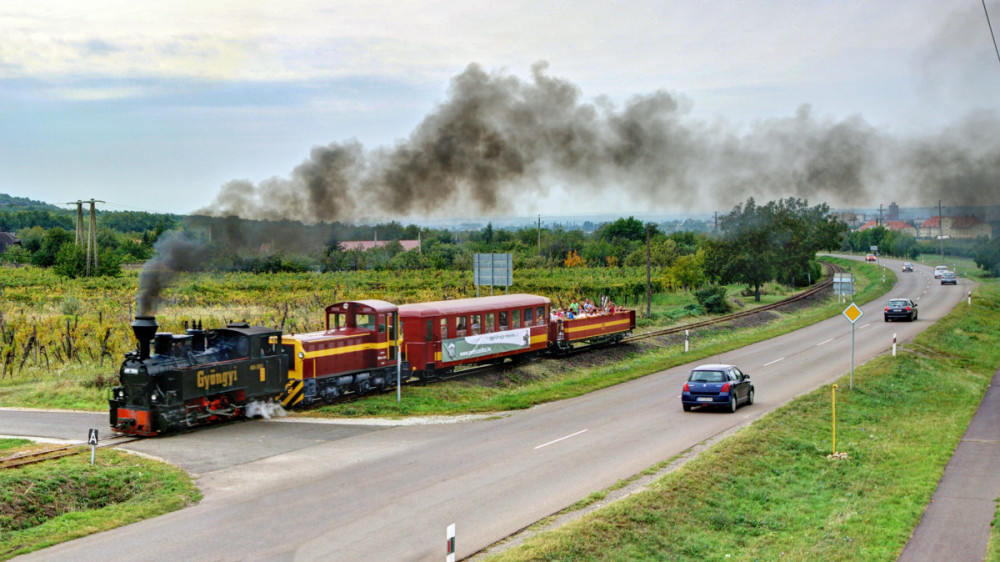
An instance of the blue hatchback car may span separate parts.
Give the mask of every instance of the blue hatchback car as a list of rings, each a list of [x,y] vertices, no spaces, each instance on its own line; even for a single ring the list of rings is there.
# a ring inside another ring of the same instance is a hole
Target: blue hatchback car
[[[748,375],[735,366],[726,364],[707,364],[696,367],[691,373],[682,390],[681,400],[684,411],[689,411],[695,406],[705,406],[724,407],[730,412],[735,412],[740,404],[752,404],[754,400],[754,387]]]

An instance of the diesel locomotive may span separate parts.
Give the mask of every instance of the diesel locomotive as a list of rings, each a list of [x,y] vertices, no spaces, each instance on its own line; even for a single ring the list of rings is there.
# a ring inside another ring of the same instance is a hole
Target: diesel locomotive
[[[268,411],[276,406],[276,398],[284,391],[288,373],[288,358],[280,349],[281,331],[236,322],[214,330],[203,330],[200,325],[187,329],[184,334],[157,333],[158,325],[153,316],[137,316],[132,325],[139,349],[127,353],[119,372],[120,385],[114,388],[109,404],[111,428],[116,432],[130,435],[151,436]]]

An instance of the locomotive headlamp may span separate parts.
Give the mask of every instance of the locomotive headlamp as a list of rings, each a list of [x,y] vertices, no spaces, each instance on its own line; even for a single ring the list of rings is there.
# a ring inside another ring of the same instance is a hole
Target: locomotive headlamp
[[[298,351],[298,356],[300,359],[304,358],[304,352],[300,351],[299,353]]]
[[[151,397],[151,401],[155,402],[157,399],[157,398],[156,394],[152,394]]]

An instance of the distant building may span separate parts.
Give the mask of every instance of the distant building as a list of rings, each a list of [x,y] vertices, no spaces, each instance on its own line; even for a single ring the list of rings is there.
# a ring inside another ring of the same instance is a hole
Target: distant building
[[[4,252],[11,246],[16,245],[21,246],[21,241],[16,237],[14,233],[4,232],[0,232],[0,253]]]
[[[872,221],[867,222],[858,228],[859,231],[863,231],[869,229],[881,226],[891,231],[901,232],[917,238],[918,233],[917,229],[908,223],[901,221],[887,221],[880,225],[879,226],[878,221]]]
[[[885,217],[887,221],[899,221],[899,214],[900,210],[898,204],[891,202],[889,206]]]
[[[420,240],[373,240],[369,241],[343,241],[339,242],[339,246],[345,251],[355,250],[366,251],[375,248],[380,248],[385,246],[394,242],[399,242],[404,251],[410,251],[415,249],[419,250],[421,245]]]
[[[934,216],[920,224],[919,231],[919,237],[935,239],[939,236],[951,238],[962,238],[973,239],[983,235],[989,239],[992,235],[992,228],[988,223],[973,216]]]

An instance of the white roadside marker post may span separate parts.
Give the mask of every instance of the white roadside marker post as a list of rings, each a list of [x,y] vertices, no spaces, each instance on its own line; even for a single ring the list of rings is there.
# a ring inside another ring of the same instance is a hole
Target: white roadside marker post
[[[446,562],[455,562],[455,544],[456,526],[454,523],[447,526],[446,537],[447,541],[446,552]]]
[[[893,335],[892,352],[892,356],[896,358],[897,352],[897,334],[895,333]]]

